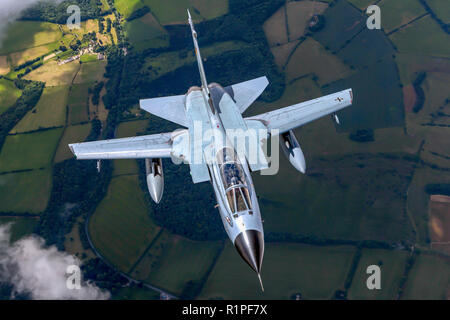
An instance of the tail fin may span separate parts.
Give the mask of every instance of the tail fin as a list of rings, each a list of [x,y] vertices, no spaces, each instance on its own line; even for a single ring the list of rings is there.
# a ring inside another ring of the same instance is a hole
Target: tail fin
[[[198,44],[197,39],[197,34],[194,28],[194,26],[189,10],[187,10],[188,14],[188,22],[189,22],[192,34],[196,56],[197,61],[201,80],[202,86],[206,91],[209,97],[209,91],[207,82],[204,70],[202,61]]]

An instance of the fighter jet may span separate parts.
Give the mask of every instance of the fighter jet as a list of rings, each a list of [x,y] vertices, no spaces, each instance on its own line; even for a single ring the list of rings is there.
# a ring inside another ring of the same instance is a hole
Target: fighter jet
[[[77,159],[145,159],[148,190],[153,200],[157,203],[162,199],[164,184],[162,158],[171,158],[174,162],[189,164],[193,183],[210,181],[215,193],[219,213],[227,234],[242,258],[257,274],[262,290],[261,271],[264,252],[264,234],[260,210],[251,174],[251,172],[270,168],[266,157],[253,157],[251,153],[263,153],[262,143],[270,137],[278,136],[281,147],[292,165],[300,172],[305,173],[306,167],[304,155],[292,130],[324,116],[329,115],[339,121],[335,112],[351,105],[353,97],[351,88],[346,90],[251,117],[243,118],[242,114],[260,95],[268,85],[268,80],[265,76],[244,82],[223,87],[219,84],[207,82],[192,18],[188,10],[188,22],[190,26],[201,83],[201,87],[195,86],[191,87],[186,94],[140,100],[140,108],[152,114],[184,127],[173,132],[99,141],[70,144],[69,147]],[[244,143],[244,147],[238,148],[231,138],[229,132],[240,132],[239,136],[256,137],[256,146],[249,147],[250,143]],[[207,131],[211,133],[208,140],[205,136]],[[263,132],[263,137],[254,132]]]

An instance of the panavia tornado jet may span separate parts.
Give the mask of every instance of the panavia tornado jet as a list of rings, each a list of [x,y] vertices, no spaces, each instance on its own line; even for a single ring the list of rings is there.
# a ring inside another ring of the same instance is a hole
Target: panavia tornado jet
[[[261,270],[264,252],[264,236],[261,216],[256,194],[252,180],[251,172],[269,168],[269,162],[265,156],[253,156],[264,154],[263,144],[268,138],[278,136],[281,147],[291,163],[298,171],[305,173],[306,168],[304,155],[292,130],[298,127],[329,114],[338,123],[337,111],[351,105],[353,97],[351,88],[346,90],[251,117],[243,118],[242,114],[260,95],[268,84],[267,77],[262,77],[225,87],[215,83],[207,82],[193,23],[188,10],[188,21],[191,29],[194,47],[201,81],[201,87],[192,86],[186,94],[140,100],[140,108],[148,112],[184,127],[173,132],[91,142],[70,144],[69,147],[78,159],[145,159],[148,190],[153,200],[157,203],[161,200],[164,184],[162,158],[170,158],[175,162],[189,164],[193,183],[210,181],[216,196],[218,210],[227,234],[241,256],[250,267],[257,273],[262,289]],[[245,137],[249,138],[239,148],[228,132],[233,132],[234,138]]]

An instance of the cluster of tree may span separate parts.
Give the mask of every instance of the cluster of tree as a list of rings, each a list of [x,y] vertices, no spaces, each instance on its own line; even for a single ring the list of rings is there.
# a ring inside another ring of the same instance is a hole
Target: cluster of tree
[[[98,105],[100,101],[100,93],[104,86],[104,82],[102,81],[96,84],[95,84],[91,91],[92,95],[92,101],[94,105]]]
[[[434,183],[432,184],[427,184],[425,187],[425,189],[426,193],[431,194],[439,194],[443,195],[450,196],[450,184],[446,183]]]
[[[317,20],[311,22],[309,26],[309,30],[312,32],[317,32],[321,30],[325,27],[326,21],[324,16],[322,15],[316,15],[312,18]]]
[[[14,68],[15,73],[16,72],[20,70],[33,64],[41,59],[42,58],[38,57],[37,58],[27,61],[21,64]]]
[[[26,68],[22,73],[18,74],[17,73],[17,78],[21,79],[23,77],[32,71],[38,68],[43,65],[43,62],[41,61],[37,63],[32,65],[31,66]]]
[[[110,33],[111,31],[112,22],[110,18],[107,18],[106,21],[107,25],[106,30],[107,33]]]
[[[104,22],[103,24],[104,18],[99,18],[98,21],[98,25],[99,33],[103,34],[104,32]]]
[[[372,129],[362,129],[360,130],[356,130],[355,132],[351,132],[349,135],[349,139],[358,142],[367,142],[374,141],[374,133]]]
[[[128,280],[121,275],[121,274],[110,267],[104,262],[99,258],[93,258],[95,259],[90,259],[85,263],[81,267],[84,277],[84,281],[89,280],[95,283],[99,287],[107,290],[113,293],[120,288],[128,283]]]
[[[21,19],[23,20],[46,21],[61,24],[65,24],[72,13],[67,12],[68,7],[75,3],[71,0],[65,0],[59,3],[50,1],[41,1],[23,12]],[[77,0],[76,5],[80,8],[82,20],[94,19],[106,14],[108,12],[102,12],[101,7],[101,1],[81,0]]]
[[[413,83],[413,85],[416,95],[416,101],[413,110],[416,114],[417,113],[422,109],[425,101],[425,94],[423,89],[421,85],[426,78],[426,72],[420,72],[417,76]]]
[[[8,109],[0,115],[0,150],[3,145],[5,139],[11,129],[21,120],[24,115],[36,105],[39,100],[42,93],[44,87],[44,83],[26,80],[17,79],[14,83],[19,89],[23,90],[21,95],[15,103],[15,104]]]
[[[110,163],[106,162],[102,167],[102,171],[99,174],[96,169],[96,161],[78,161],[73,158],[57,164],[53,166],[53,185],[50,199],[46,209],[42,215],[36,231],[39,234],[46,240],[47,244],[55,244],[59,249],[64,249],[64,237],[66,233],[70,232],[77,218],[81,215],[85,216],[93,212],[105,194],[110,180],[112,169]],[[85,141],[90,141],[98,139],[101,131],[101,122],[96,119],[92,121],[92,129]]]
[[[127,21],[131,21],[139,18],[145,15],[150,12],[150,11],[149,7],[145,6],[144,6],[140,8],[131,13],[129,17],[128,16]]]

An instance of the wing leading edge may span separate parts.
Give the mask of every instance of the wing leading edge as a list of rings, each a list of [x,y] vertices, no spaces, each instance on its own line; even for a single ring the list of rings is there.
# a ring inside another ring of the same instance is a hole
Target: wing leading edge
[[[347,89],[342,91],[318,98],[272,111],[254,116],[246,118],[246,120],[257,120],[261,122],[269,129],[278,129],[280,133],[282,133],[298,127],[322,117],[329,114],[332,114],[352,104],[353,98],[352,89]]]
[[[171,139],[172,133],[163,133],[159,134],[149,135],[135,137],[114,139],[81,143],[69,144],[69,147],[78,160],[96,159],[127,159],[150,158],[166,158],[170,157],[172,149],[172,143]]]

